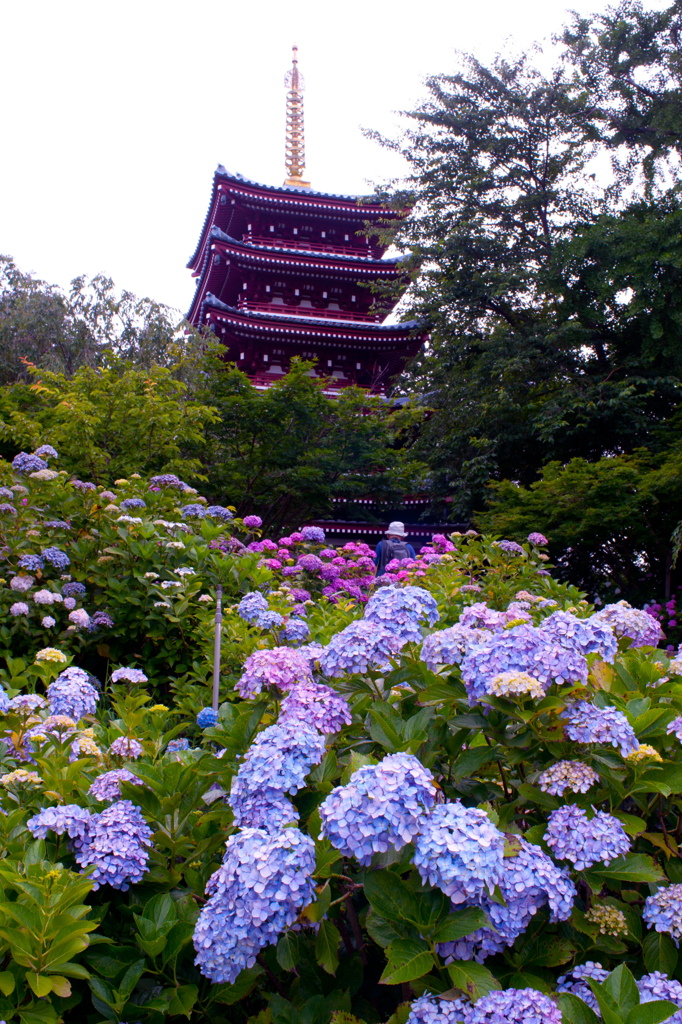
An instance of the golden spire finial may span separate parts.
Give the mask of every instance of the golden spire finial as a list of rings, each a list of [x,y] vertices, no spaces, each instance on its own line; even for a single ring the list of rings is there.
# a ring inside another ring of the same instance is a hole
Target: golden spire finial
[[[304,80],[298,69],[298,47],[294,44],[292,58],[292,67],[285,77],[285,85],[287,89],[286,118],[286,141],[285,156],[287,175],[284,185],[302,188],[309,188],[311,184],[302,178],[305,166],[304,118],[303,101]]]

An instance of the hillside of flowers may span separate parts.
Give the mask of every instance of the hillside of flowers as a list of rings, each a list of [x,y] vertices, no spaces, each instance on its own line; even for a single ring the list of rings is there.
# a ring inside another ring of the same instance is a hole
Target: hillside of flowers
[[[229,505],[213,505],[172,473],[117,480],[110,490],[60,472],[58,452],[45,445],[0,464],[0,887],[0,1017],[8,1024],[153,1024],[186,1021],[222,1024],[643,1024],[682,1020],[682,858],[682,655],[670,646],[656,614],[620,603],[594,609],[576,589],[554,581],[539,532],[522,544],[475,533],[436,535],[413,562],[395,563],[377,580],[370,548],[357,542],[333,547],[316,525],[280,537],[263,537],[258,510],[239,519]],[[222,612],[217,695],[213,691],[215,629]]]

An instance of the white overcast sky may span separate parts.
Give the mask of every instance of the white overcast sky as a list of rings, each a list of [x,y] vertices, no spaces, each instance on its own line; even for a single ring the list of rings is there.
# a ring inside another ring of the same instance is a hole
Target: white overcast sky
[[[399,110],[411,108],[424,95],[423,80],[427,75],[452,70],[455,49],[470,51],[482,59],[544,41],[561,28],[569,8],[585,13],[605,8],[604,0],[336,0],[192,0],[117,0],[6,0],[0,6],[0,83],[2,96],[0,178],[0,253],[13,255],[21,268],[64,287],[75,275],[104,272],[122,287],[186,310],[194,287],[185,265],[195,247],[205,215],[216,163],[267,184],[281,184],[284,177],[284,77],[295,41],[306,84],[306,174],[315,189],[351,193],[371,190],[371,185],[398,171],[397,158],[362,137],[362,126],[395,135]],[[660,8],[666,3],[649,0],[645,6]]]

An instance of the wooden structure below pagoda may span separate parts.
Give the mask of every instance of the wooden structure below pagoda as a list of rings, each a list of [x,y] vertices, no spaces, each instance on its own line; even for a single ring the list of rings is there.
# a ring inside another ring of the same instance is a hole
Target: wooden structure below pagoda
[[[268,387],[286,373],[293,356],[316,363],[310,375],[328,379],[325,387],[333,392],[354,383],[374,393],[387,395],[393,379],[424,342],[417,323],[384,323],[393,305],[378,301],[370,286],[382,281],[399,283],[405,279],[398,259],[385,257],[385,247],[365,227],[398,216],[372,198],[317,193],[305,183],[273,187],[252,182],[219,166],[215,172],[211,200],[198,246],[188,265],[197,279],[197,289],[187,318],[198,328],[211,329],[226,348],[226,359],[235,363],[259,387]]]

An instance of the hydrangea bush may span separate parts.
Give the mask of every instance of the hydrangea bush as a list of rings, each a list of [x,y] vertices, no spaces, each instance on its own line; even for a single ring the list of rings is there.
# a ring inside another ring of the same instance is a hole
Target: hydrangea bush
[[[275,539],[262,538],[257,514],[237,520],[228,502],[213,507],[172,473],[120,481],[108,492],[64,476],[53,448],[42,447],[0,467],[3,562],[0,595],[0,886],[0,1019],[25,1024],[161,1024],[166,1020],[236,1024],[585,1024],[682,1020],[682,857],[682,657],[668,646],[657,618],[621,603],[596,610],[574,589],[553,581],[536,532],[523,545],[475,534],[439,536],[411,562],[393,564],[378,582],[365,545],[331,546],[318,525]],[[222,589],[223,623],[218,708],[211,703],[213,632],[219,585]]]

